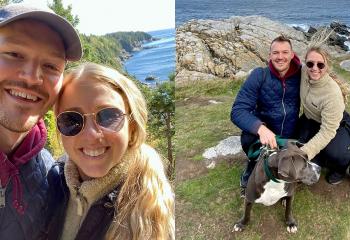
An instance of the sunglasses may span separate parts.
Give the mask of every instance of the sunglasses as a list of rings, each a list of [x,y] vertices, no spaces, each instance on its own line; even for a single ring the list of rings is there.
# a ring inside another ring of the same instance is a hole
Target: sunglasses
[[[90,115],[94,116],[95,123],[100,127],[110,130],[114,132],[118,132],[123,126],[125,121],[125,116],[128,114],[123,113],[119,108],[113,108],[109,107],[111,108],[106,108],[99,111],[95,113],[90,113],[84,114],[74,111],[66,111],[59,114],[56,119],[57,127],[60,133],[65,136],[75,136],[81,132],[84,128],[85,124],[85,117]]]
[[[325,64],[321,62],[313,63],[315,62],[308,61],[307,63],[306,61],[306,66],[311,69],[312,68],[313,68],[315,64],[316,64],[316,65],[319,69],[323,69],[325,68]]]

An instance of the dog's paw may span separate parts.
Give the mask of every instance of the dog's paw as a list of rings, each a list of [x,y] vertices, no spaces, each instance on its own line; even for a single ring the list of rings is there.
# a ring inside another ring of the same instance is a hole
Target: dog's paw
[[[288,226],[287,225],[287,230],[289,233],[293,233],[293,234],[297,232],[297,226],[293,224],[292,224]]]
[[[236,223],[233,227],[232,233],[233,232],[240,232],[244,230],[245,226],[244,225],[240,223]]]
[[[286,200],[287,199],[283,198],[281,200],[281,205],[284,207],[286,207]]]

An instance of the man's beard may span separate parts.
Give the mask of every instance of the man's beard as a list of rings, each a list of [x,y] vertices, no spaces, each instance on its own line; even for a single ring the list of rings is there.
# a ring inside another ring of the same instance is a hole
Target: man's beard
[[[41,117],[37,116],[30,117],[24,122],[19,118],[14,119],[10,119],[7,114],[3,111],[0,111],[0,125],[4,128],[12,132],[17,133],[24,133],[30,131],[36,124],[40,118]]]
[[[39,119],[46,113],[39,110],[44,110],[42,109],[33,111],[41,111],[33,115],[27,111],[31,111],[24,106],[18,105],[14,109],[10,109],[0,98],[0,124],[3,128],[15,133],[24,133],[29,131],[35,126]],[[34,91],[38,93],[38,95],[44,96],[44,99],[48,99],[49,97],[48,93],[47,93],[38,86],[30,86],[26,83],[21,81],[16,81],[6,79],[0,82],[0,86],[1,94],[5,94],[4,92],[6,91],[4,86],[19,87],[24,89],[28,89]],[[27,116],[26,120],[23,116]],[[43,109],[47,106],[42,106]],[[0,96],[1,98],[4,96]]]

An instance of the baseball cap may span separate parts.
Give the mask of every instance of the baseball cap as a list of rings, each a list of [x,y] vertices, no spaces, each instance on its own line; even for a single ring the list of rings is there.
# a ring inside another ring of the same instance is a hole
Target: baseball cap
[[[63,41],[65,47],[66,59],[71,61],[75,61],[79,60],[82,56],[82,48],[78,33],[70,23],[62,17],[58,15],[48,7],[39,5],[35,6],[24,3],[17,3],[4,6],[5,7],[0,8],[0,27],[4,26],[9,23],[17,20],[24,19],[32,19],[40,21],[46,24],[58,33],[61,37]]]

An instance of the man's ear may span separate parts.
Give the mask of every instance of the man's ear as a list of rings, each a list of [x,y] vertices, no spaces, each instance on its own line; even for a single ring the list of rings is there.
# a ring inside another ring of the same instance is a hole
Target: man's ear
[[[291,58],[292,60],[295,56],[295,52],[293,50],[292,52]]]

